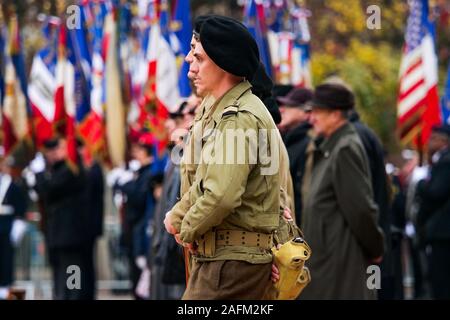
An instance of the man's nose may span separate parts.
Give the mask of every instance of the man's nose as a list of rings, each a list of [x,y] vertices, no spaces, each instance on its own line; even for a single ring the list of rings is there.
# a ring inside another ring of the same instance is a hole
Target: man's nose
[[[185,60],[187,63],[191,64],[193,62],[192,55],[191,51],[188,51],[190,52],[186,55]]]

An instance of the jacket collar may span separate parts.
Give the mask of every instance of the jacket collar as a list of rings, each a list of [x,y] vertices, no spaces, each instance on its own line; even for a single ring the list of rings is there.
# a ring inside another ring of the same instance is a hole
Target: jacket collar
[[[195,121],[198,121],[203,118],[204,114],[208,112],[211,107],[214,103],[214,97],[210,95],[208,95],[203,98],[203,99],[200,106],[199,106],[194,118]]]
[[[215,109],[212,117],[216,124],[221,120],[224,109],[229,106],[234,105],[238,106],[239,104],[238,99],[248,91],[252,88],[251,84],[247,81],[242,81],[228,91],[220,98],[216,102]]]
[[[339,140],[344,136],[350,134],[354,132],[353,126],[348,122],[342,126],[335,131],[329,138],[325,139],[319,147],[319,149],[327,159],[333,149],[336,145]]]
[[[148,163],[150,164],[147,164],[143,166],[140,167],[137,172],[139,173],[137,174],[141,174],[145,172],[146,171],[151,169],[153,163]]]

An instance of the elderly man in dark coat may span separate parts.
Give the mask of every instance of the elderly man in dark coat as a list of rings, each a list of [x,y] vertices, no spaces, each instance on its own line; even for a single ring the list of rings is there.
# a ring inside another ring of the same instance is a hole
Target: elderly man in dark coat
[[[373,197],[368,160],[361,141],[355,129],[347,120],[347,114],[354,106],[354,95],[340,84],[324,84],[317,87],[311,102],[312,110],[311,121],[317,134],[323,135],[324,139],[317,151],[307,198],[305,202],[302,225],[305,237],[313,250],[308,266],[311,272],[312,281],[302,294],[301,299],[376,299],[376,291],[369,289],[367,267],[382,260],[384,245],[383,234],[377,223],[378,209]]]

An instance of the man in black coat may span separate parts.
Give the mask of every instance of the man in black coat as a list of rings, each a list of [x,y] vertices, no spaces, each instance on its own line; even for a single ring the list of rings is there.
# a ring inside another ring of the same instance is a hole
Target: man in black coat
[[[85,190],[87,203],[88,219],[86,227],[86,231],[90,236],[90,242],[87,246],[85,261],[87,278],[87,285],[86,292],[88,292],[90,299],[96,299],[96,279],[95,256],[96,240],[101,237],[103,233],[104,205],[104,177],[102,168],[100,164],[97,160],[93,159],[87,147],[81,140],[77,140],[78,150],[83,159],[83,163],[85,167],[87,182]]]
[[[311,90],[302,88],[294,88],[285,96],[276,98],[280,105],[280,111],[282,119],[278,125],[289,155],[290,169],[293,182],[295,207],[296,223],[300,226],[301,220],[302,204],[301,189],[306,161],[306,148],[310,140],[309,132],[312,127],[309,120],[310,109],[304,104],[311,99],[313,94]]]
[[[83,166],[79,163],[75,169],[70,166],[67,161],[67,146],[65,140],[60,138],[46,140],[44,155],[47,163],[45,171],[37,174],[35,188],[43,204],[46,218],[45,223],[46,230],[45,234],[49,257],[49,261],[53,271],[54,289],[54,298],[58,300],[69,300],[92,299],[87,291],[88,268],[85,263],[86,252],[89,248],[91,235],[86,230],[88,223],[88,217],[87,202],[85,190],[87,181]]]
[[[429,142],[429,153],[431,157],[431,172],[428,178],[419,182],[417,188],[417,192],[420,199],[420,208],[418,216],[418,224],[422,229],[424,233],[426,242],[431,248],[431,253],[428,258],[429,262],[429,274],[431,283],[433,299],[450,299],[450,193],[450,151],[449,147],[450,139],[450,125],[434,126]]]

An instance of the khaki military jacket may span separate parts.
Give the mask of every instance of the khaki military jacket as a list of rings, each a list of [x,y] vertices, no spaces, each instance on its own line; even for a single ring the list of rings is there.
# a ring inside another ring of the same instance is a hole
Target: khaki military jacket
[[[265,106],[251,91],[251,85],[245,80],[227,92],[214,106],[211,120],[205,126],[201,140],[202,147],[200,162],[197,167],[194,181],[184,196],[188,197],[190,205],[181,223],[180,236],[182,241],[192,243],[210,230],[237,230],[269,234],[273,233],[279,226],[280,208],[280,143],[276,126]],[[197,257],[197,260],[241,260],[253,263],[268,263],[272,261],[271,251],[260,248],[244,246],[225,246],[217,249],[212,257]],[[183,211],[178,203],[173,209]]]

